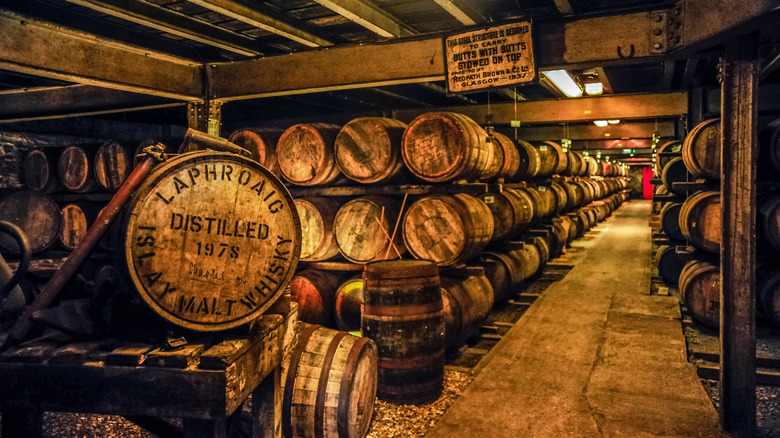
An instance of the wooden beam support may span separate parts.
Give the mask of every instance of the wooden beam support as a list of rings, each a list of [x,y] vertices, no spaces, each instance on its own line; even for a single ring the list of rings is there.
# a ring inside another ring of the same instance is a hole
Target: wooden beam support
[[[59,26],[9,12],[0,10],[0,69],[73,82],[187,101],[199,101],[202,95],[203,83],[201,66],[191,61],[93,36],[87,33],[65,29]]]
[[[601,128],[592,124],[568,126],[558,125],[522,125],[518,130],[519,138],[528,141],[540,141],[567,138],[571,140],[619,140],[624,138],[631,139],[652,139],[653,132],[658,132],[659,136],[666,138],[675,136],[675,121],[662,121],[657,124],[653,122],[626,122]],[[567,134],[564,136],[564,129]],[[605,134],[609,134],[608,138]]]
[[[664,93],[662,94],[625,95],[602,96],[576,99],[569,99],[564,102],[557,100],[533,101],[517,102],[517,115],[515,115],[513,102],[497,104],[492,104],[488,113],[488,105],[477,105],[440,108],[436,110],[457,112],[467,115],[479,123],[484,123],[486,116],[491,115],[494,124],[509,124],[511,120],[519,120],[523,123],[542,123],[588,121],[603,119],[618,119],[622,120],[675,117],[688,112],[687,93]],[[393,118],[408,122],[427,110],[421,109],[406,109],[393,111]]]
[[[253,39],[238,33],[154,4],[140,0],[65,0],[71,3],[144,26],[159,30],[235,53],[250,57],[263,54],[257,48],[257,44]]]
[[[152,107],[179,106],[183,103],[163,98],[97,87],[89,85],[68,85],[70,86],[8,90],[0,91],[0,123],[5,123],[73,117],[78,116],[130,111]]]
[[[780,9],[777,0],[683,0],[669,12],[671,17],[683,17],[681,27],[677,33],[686,47],[686,51],[694,51],[720,44],[732,37],[738,36],[748,31],[759,29],[764,24],[775,25]]]
[[[738,438],[756,436],[756,349],[755,336],[756,206],[756,164],[758,156],[757,132],[758,96],[758,33],[754,32],[726,42],[724,63],[722,71],[721,128],[721,186],[722,232],[720,256],[721,288],[720,339],[721,343],[720,382],[720,421],[723,429]]]
[[[486,21],[482,12],[477,9],[466,2],[466,0],[434,0],[435,2],[462,24],[468,26],[475,25]]]
[[[569,1],[570,0],[553,0],[559,12],[562,16],[569,16],[574,14],[573,10]]]
[[[363,0],[314,0],[318,3],[370,30],[383,37],[390,38],[412,35],[418,33],[399,20],[371,3]]]
[[[332,42],[318,36],[286,20],[281,17],[266,11],[259,10],[257,6],[251,7],[235,0],[188,0],[189,2],[211,10],[232,18],[297,42],[309,47],[314,47],[333,46]]]
[[[221,63],[209,64],[210,75],[213,79],[212,98],[227,101],[263,97],[278,96],[409,83],[424,82],[444,79],[444,63],[442,38],[433,38],[424,40],[385,44],[370,44],[296,53],[288,55],[257,59],[232,63]]]

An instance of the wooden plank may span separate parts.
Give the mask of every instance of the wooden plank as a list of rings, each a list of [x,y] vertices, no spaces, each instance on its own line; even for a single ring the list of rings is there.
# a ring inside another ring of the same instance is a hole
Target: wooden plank
[[[202,369],[225,369],[239,357],[245,353],[250,346],[249,339],[238,339],[226,340],[218,344],[213,346],[201,354],[199,367]]]
[[[71,343],[67,344],[59,348],[52,352],[48,363],[54,364],[63,363],[75,363],[96,362],[105,360],[109,352],[118,341],[110,340],[105,340]]]
[[[483,12],[475,8],[473,4],[468,2],[468,0],[434,0],[434,1],[463,25],[469,26],[484,22],[485,20]]]
[[[57,349],[57,345],[49,342],[39,342],[33,341],[5,351],[0,356],[0,360],[5,362],[24,363],[40,363],[49,358],[51,354]]]
[[[683,18],[680,33],[688,50],[698,50],[722,43],[731,37],[742,34],[751,30],[759,29],[763,25],[771,25],[777,21],[777,2],[773,0],[752,0],[747,2],[740,0],[686,0],[671,10],[678,15],[677,9]]]
[[[245,56],[256,56],[261,54],[254,39],[232,31],[186,15],[150,2],[135,0],[65,0],[71,3],[144,26],[175,35]]]
[[[253,393],[252,398],[252,419],[251,423],[252,427],[251,438],[282,438],[282,402],[283,394],[281,388],[281,370],[278,366],[271,374],[264,379]]]
[[[303,29],[280,16],[262,10],[257,6],[249,7],[239,2],[232,0],[188,0],[189,2],[216,12],[234,19],[292,40],[309,47],[316,47],[333,46],[332,42]]]
[[[721,185],[722,231],[720,255],[721,285],[721,301],[720,330],[721,350],[720,421],[723,429],[741,436],[754,436],[756,429],[756,374],[755,314],[756,226],[756,165],[758,154],[757,134],[758,32],[727,42],[722,76],[721,123]]]
[[[443,45],[441,38],[432,38],[424,40],[406,41],[389,44],[366,44],[349,47],[339,47],[321,51],[310,51],[240,62],[209,64],[210,75],[213,79],[213,98],[225,101],[348,89],[397,84],[434,81],[444,79],[444,59],[442,55]]]
[[[780,386],[780,371],[766,370],[755,371],[754,378],[757,384],[762,385]],[[703,364],[697,364],[696,367],[698,376],[703,379],[715,380],[719,380],[720,376],[720,370],[717,365]],[[756,435],[734,435],[737,436],[743,436],[747,437]]]
[[[759,367],[780,369],[780,358],[776,357],[764,357],[756,356],[756,365]],[[718,353],[695,351],[693,353],[693,357],[715,363],[720,363],[720,356]]]
[[[458,106],[437,108],[438,111],[449,111],[461,113],[480,123],[490,114],[494,124],[509,124],[511,120],[521,120],[525,123],[560,122],[590,121],[601,119],[617,119],[624,120],[640,118],[675,117],[688,112],[687,93],[660,93],[658,94],[626,95],[616,95],[567,100],[565,105],[561,105],[560,100],[551,100],[518,102],[515,109],[515,103],[492,104],[489,109],[487,105]],[[430,110],[422,109],[405,109],[392,111],[392,117],[408,123],[414,118]]]
[[[109,353],[106,358],[105,362],[109,365],[117,365],[136,366],[141,365],[145,362],[148,352],[152,351],[154,347],[147,344],[126,344],[120,346]]]
[[[184,368],[197,367],[201,353],[205,350],[204,345],[198,344],[191,345],[186,345],[179,349],[168,351],[157,348],[147,353],[146,358],[143,365],[153,367],[176,368]]]
[[[200,65],[191,61],[97,37],[83,32],[70,30],[32,18],[0,10],[0,69],[56,79],[93,85],[120,90],[189,101],[200,101],[203,85]]]
[[[347,18],[381,36],[388,38],[406,36],[418,33],[407,26],[399,20],[371,3],[363,0],[314,0],[318,3]]]

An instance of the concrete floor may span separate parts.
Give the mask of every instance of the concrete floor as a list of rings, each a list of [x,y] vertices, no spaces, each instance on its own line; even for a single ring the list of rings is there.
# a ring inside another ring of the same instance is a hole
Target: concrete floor
[[[691,365],[687,361],[677,298],[641,294],[649,288],[650,264],[650,230],[648,223],[651,204],[646,201],[631,201],[597,228],[597,238],[575,242],[574,246],[585,247],[576,252],[575,268],[561,281],[552,284],[485,359],[476,378],[425,438],[572,437],[720,437],[717,415]]]

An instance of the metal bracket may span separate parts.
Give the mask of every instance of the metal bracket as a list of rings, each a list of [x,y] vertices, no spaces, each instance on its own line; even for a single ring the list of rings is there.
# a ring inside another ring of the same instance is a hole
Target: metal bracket
[[[677,5],[667,10],[660,10],[649,12],[650,54],[662,54],[678,48],[683,45],[682,27],[684,2],[682,2]]]

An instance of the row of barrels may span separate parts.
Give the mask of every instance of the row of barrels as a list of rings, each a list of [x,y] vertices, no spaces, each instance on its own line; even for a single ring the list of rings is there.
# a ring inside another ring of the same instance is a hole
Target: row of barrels
[[[533,278],[543,269],[548,260],[559,256],[564,248],[583,235],[599,222],[605,219],[628,198],[627,193],[621,192],[553,220],[547,237],[527,237],[522,241],[513,243],[512,249],[493,249],[479,252],[472,261],[473,265],[483,268],[484,274],[464,275],[457,270],[442,269],[440,275],[442,291],[451,313],[444,312],[449,329],[447,337],[451,345],[458,345],[477,327],[494,303],[503,301],[523,282]],[[299,303],[301,321],[351,331],[360,330],[363,281],[362,277],[351,272],[305,269],[296,273],[290,284],[291,299]],[[470,302],[481,303],[475,306]],[[475,307],[483,310],[475,311]]]
[[[693,178],[702,178],[715,181],[720,180],[721,128],[721,121],[718,117],[701,122],[686,135],[684,142],[670,142],[659,148],[658,168],[662,169],[670,160],[669,156],[664,156],[664,152],[680,152],[682,163]],[[760,158],[758,162],[759,180],[777,180],[780,173],[780,119],[775,119],[760,130],[758,138]]]
[[[511,239],[518,236],[531,225],[574,210],[625,188],[626,183],[623,179],[583,180],[571,182],[562,181],[543,186],[512,189],[486,193],[477,197],[465,194],[423,196],[413,201],[405,209],[403,200],[388,196],[363,196],[345,202],[339,198],[321,197],[303,197],[295,200],[303,230],[301,259],[305,261],[320,261],[332,259],[340,254],[350,262],[362,264],[374,261],[400,258],[408,252],[415,258],[431,260],[443,267],[468,260],[477,255],[490,241]]]
[[[533,145],[523,140],[514,141],[502,133],[487,132],[474,121],[465,115],[449,112],[431,112],[419,116],[408,124],[394,119],[379,117],[363,117],[352,120],[343,126],[321,123],[296,124],[284,130],[276,128],[244,128],[231,133],[228,140],[248,150],[257,161],[292,184],[304,186],[317,186],[336,182],[342,175],[351,180],[363,184],[397,181],[410,173],[423,181],[438,183],[460,180],[490,182],[500,180],[510,182],[548,177],[552,175],[579,176],[626,176],[625,168],[565,149],[555,142],[547,141]]]
[[[26,154],[22,161],[23,179],[26,186],[31,190],[48,194],[65,190],[74,193],[86,193],[101,190],[116,192],[132,170],[134,162],[126,147],[113,140],[99,145],[72,145],[62,148],[33,149]]]
[[[20,191],[8,195],[0,199],[0,220],[11,222],[20,227],[28,238],[30,248],[33,253],[38,253],[49,249],[58,248],[69,251],[74,249],[86,234],[88,228],[96,218],[103,204],[90,202],[68,203],[60,206],[50,197],[40,192],[26,191]],[[120,243],[121,238],[117,225],[113,225],[99,242],[100,248],[107,251],[115,250]],[[0,252],[7,254],[18,254],[19,250],[15,241],[3,233],[0,237]]]

